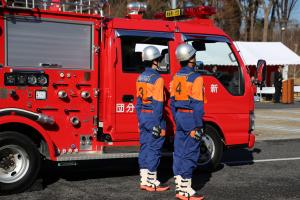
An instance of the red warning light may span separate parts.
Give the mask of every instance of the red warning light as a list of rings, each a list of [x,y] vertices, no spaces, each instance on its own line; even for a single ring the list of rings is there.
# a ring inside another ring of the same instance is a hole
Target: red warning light
[[[216,14],[216,10],[214,7],[206,6],[200,6],[196,7],[190,7],[182,9],[179,9],[169,10],[163,13],[163,12],[158,13],[153,16],[157,19],[162,19],[166,20],[167,19],[172,19],[170,20],[177,18],[175,19],[181,18],[179,19],[197,18],[207,18],[215,14]]]
[[[216,14],[216,9],[214,7],[206,6],[201,6],[197,7],[193,7],[185,8],[184,11],[184,16],[188,18],[197,17],[202,18],[206,18],[215,14]]]

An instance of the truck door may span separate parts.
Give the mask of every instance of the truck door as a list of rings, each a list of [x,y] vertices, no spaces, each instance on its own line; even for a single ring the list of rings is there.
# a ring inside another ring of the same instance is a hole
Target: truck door
[[[122,46],[118,50],[118,56],[116,68],[116,87],[115,91],[116,119],[116,131],[117,135],[113,138],[138,140],[138,125],[135,108],[136,100],[136,92],[135,83],[140,73],[144,72],[145,66],[142,60],[142,52],[145,47],[149,45],[156,46],[160,50],[163,55],[162,64],[162,74],[169,74],[169,70],[167,66],[168,52],[169,43],[174,37],[173,33],[152,32],[144,31],[138,31],[118,30],[116,31],[118,46]]]
[[[248,79],[246,79],[247,73],[246,71],[238,61],[234,53],[231,42],[226,37],[218,36],[195,34],[185,34],[184,37],[186,42],[194,46],[197,51],[196,56],[196,60],[202,63],[200,71],[204,77],[205,95],[207,99],[207,103],[205,105],[205,119],[208,120],[214,119],[219,125],[225,133],[232,134],[227,139],[228,144],[229,143],[241,142],[248,143],[249,118],[249,103],[250,95],[253,95],[248,88],[249,84]],[[233,122],[238,122],[238,125],[233,125]]]

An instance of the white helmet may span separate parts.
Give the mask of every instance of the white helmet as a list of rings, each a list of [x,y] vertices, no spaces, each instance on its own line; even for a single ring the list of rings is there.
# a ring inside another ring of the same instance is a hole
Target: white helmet
[[[184,61],[188,61],[191,58],[196,54],[196,50],[191,45],[187,44],[184,43],[184,44],[179,45],[176,50],[175,55],[176,53],[176,57],[180,62]]]
[[[145,47],[142,53],[142,60],[145,61],[152,61],[160,57],[161,55],[161,54],[158,48],[157,48],[153,46],[147,46],[149,47]]]

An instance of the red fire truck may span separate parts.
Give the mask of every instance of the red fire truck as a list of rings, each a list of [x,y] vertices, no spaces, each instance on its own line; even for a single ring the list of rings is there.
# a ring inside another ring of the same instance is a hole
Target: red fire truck
[[[206,135],[202,141],[199,165],[203,167],[216,167],[221,160],[223,149],[230,147],[253,147],[255,139],[253,132],[254,126],[254,106],[252,89],[249,74],[238,52],[229,36],[215,26],[209,16],[214,14],[215,10],[210,7],[184,7],[156,14],[156,19],[143,19],[142,15],[146,7],[143,3],[135,2],[128,4],[128,15],[124,18],[112,18],[103,16],[102,8],[106,5],[107,1],[101,1],[95,5],[88,1],[73,3],[54,2],[28,0],[22,1],[2,0],[0,11],[0,189],[2,193],[20,192],[28,188],[36,180],[43,158],[62,164],[74,164],[79,160],[126,158],[138,156],[139,142],[139,135],[135,110],[135,81],[145,67],[141,57],[142,49],[149,44],[158,47],[162,54],[160,72],[165,81],[166,87],[165,91],[167,101],[170,97],[168,90],[171,77],[181,68],[175,57],[175,50],[178,45],[185,42],[193,45],[197,51],[198,70],[204,78],[206,99],[204,120]],[[166,148],[171,146],[174,135],[174,123],[166,102],[165,116],[168,124]],[[215,66],[219,69],[216,73],[210,70]]]

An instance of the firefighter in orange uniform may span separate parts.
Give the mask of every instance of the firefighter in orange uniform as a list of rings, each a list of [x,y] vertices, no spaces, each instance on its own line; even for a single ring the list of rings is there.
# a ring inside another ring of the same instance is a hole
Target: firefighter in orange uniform
[[[193,170],[197,167],[197,162],[200,155],[200,141],[203,135],[203,123],[202,118],[204,113],[203,96],[203,80],[199,73],[195,72],[194,68],[196,64],[196,58],[195,60],[196,51],[190,44],[180,44],[176,50],[176,57],[180,62],[182,67],[180,71],[175,74],[171,83],[170,94],[171,92],[171,108],[176,125],[176,131],[174,145],[173,164],[173,168],[176,187],[176,198],[184,200],[201,200],[204,198],[195,192],[191,187],[192,181],[191,182]]]
[[[136,109],[139,123],[140,137],[140,149],[139,158],[140,174],[141,178],[140,187],[142,190],[153,191],[165,191],[170,188],[161,184],[157,179],[157,169],[160,162],[161,150],[165,140],[165,135],[166,123],[163,117],[164,89],[164,82],[157,70],[159,64],[159,60],[161,56],[160,52],[155,46],[148,46],[143,50],[142,57],[147,66],[145,70],[138,78],[136,83],[137,95],[137,102]]]

